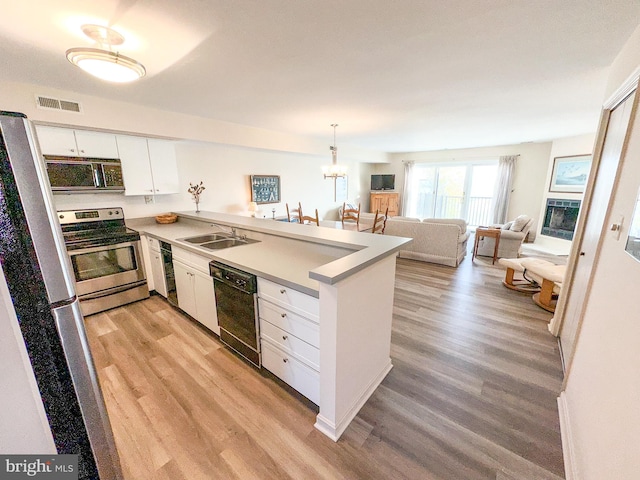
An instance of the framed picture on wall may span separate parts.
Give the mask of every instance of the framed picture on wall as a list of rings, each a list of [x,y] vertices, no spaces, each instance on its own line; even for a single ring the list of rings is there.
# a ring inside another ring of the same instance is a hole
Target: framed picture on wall
[[[278,203],[281,201],[280,176],[270,175],[250,175],[251,193],[251,201],[259,204]]]
[[[586,185],[590,170],[592,155],[580,155],[578,156],[556,157],[554,160],[553,169],[549,188],[549,192],[583,193]]]

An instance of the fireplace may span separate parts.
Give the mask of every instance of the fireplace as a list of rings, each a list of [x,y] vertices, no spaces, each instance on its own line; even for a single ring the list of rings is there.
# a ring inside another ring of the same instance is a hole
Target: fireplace
[[[541,234],[570,241],[573,237],[578,217],[581,201],[579,200],[555,199],[547,199],[545,216]]]

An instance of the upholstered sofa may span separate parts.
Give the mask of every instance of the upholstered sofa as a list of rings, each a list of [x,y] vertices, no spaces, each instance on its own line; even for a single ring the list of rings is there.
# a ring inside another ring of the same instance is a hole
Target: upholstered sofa
[[[501,232],[497,256],[499,258],[518,258],[520,254],[521,246],[533,224],[533,219],[525,215],[520,215],[514,220],[502,225],[491,225],[502,229]],[[493,257],[495,243],[495,239],[490,237],[484,237],[479,240],[477,255]]]
[[[457,267],[466,255],[469,235],[466,222],[461,219],[426,219],[422,220],[404,217],[390,217],[387,221],[384,234],[389,235],[414,238],[412,242],[403,250],[398,253],[400,257]]]

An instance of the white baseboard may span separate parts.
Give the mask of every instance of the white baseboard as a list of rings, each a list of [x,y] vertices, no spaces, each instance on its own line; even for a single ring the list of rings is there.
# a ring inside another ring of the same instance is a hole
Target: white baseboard
[[[566,394],[563,390],[558,398],[558,407],[562,442],[565,471],[565,476],[566,480],[580,480],[579,470],[576,461],[574,445],[574,440],[572,434],[568,409],[568,405],[566,399]]]
[[[383,369],[369,384],[365,390],[343,417],[343,418],[336,423],[332,422],[320,413],[317,415],[314,427],[330,438],[335,442],[337,442],[346,429],[369,398],[384,379],[393,366],[390,358],[388,363]]]

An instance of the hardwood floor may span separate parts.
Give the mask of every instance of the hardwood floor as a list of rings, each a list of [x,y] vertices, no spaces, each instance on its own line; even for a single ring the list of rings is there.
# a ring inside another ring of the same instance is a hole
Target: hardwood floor
[[[556,398],[561,388],[561,367],[557,344],[546,328],[551,315],[533,304],[529,296],[505,289],[501,284],[503,269],[481,260],[472,263],[469,255],[457,269],[409,260],[398,259],[391,353],[394,367],[337,444],[314,429],[315,407],[267,374],[261,374],[222,347],[217,338],[180,313],[158,296],[86,318],[87,331],[127,480],[159,479],[486,479],[506,480],[559,479],[564,475]]]

